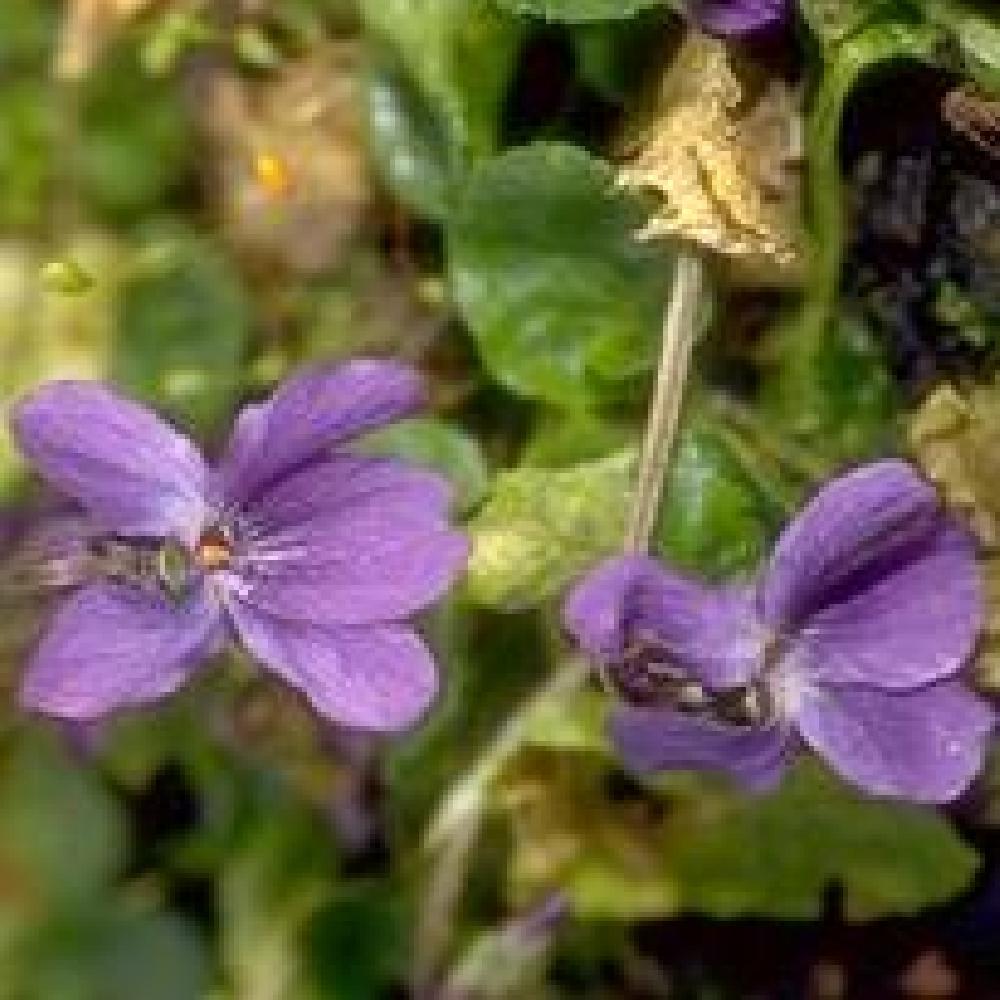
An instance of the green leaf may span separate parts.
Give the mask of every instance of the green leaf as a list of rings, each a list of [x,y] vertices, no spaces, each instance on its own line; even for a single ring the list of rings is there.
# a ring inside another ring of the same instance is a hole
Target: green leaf
[[[366,437],[364,441],[365,450],[378,454],[395,456],[442,473],[451,481],[455,490],[453,505],[457,512],[464,513],[476,506],[487,490],[488,470],[485,456],[478,441],[459,427],[434,418],[414,418],[398,422]]]
[[[375,53],[375,70],[369,79],[366,104],[369,117],[368,129],[375,160],[390,187],[405,202],[437,219],[443,216],[450,205],[452,185],[460,183],[468,166],[478,158],[491,154],[497,146],[502,103],[513,68],[523,28],[487,0],[425,0],[417,5],[407,0],[361,0],[361,16]]]
[[[537,18],[555,22],[572,23],[583,23],[599,21],[628,20],[644,10],[672,5],[669,0],[496,0],[500,5],[520,16]]]
[[[452,173],[448,138],[442,123],[417,89],[403,74],[386,64],[373,66],[364,80],[364,91],[368,144],[374,163],[388,187],[399,200],[429,218],[442,219],[447,216],[452,200]]]
[[[468,571],[468,589],[473,600],[490,607],[524,607],[555,597],[579,575],[620,549],[635,467],[635,452],[628,448],[604,458],[567,468],[549,469],[527,465],[496,476],[487,501],[469,525],[473,548]],[[784,474],[761,452],[695,397],[682,424],[668,476],[653,542],[653,552],[679,567],[716,579],[749,573],[758,565],[797,495]],[[573,427],[583,434],[590,425],[574,419],[566,421],[566,434],[528,454],[535,459],[561,453],[553,446],[572,438]]]
[[[785,514],[784,488],[764,462],[719,421],[694,411],[683,425],[668,475],[653,542],[653,550],[674,565],[717,580],[751,573],[763,558]]]
[[[598,460],[635,443],[637,437],[635,427],[612,421],[589,411],[572,411],[554,410],[543,413],[537,422],[535,432],[520,456],[520,464],[552,469],[567,467]]]
[[[114,219],[130,219],[150,210],[172,189],[182,183],[196,145],[183,107],[180,89],[170,80],[153,77],[143,71],[134,44],[122,44],[85,80],[80,100],[80,143],[77,166],[80,189],[96,208]]]
[[[241,281],[228,260],[212,243],[181,228],[172,226],[150,231],[135,268],[121,294],[114,376],[129,390],[187,424],[201,429],[214,428],[233,411],[240,382],[240,367],[247,346],[250,318],[248,302]]]
[[[95,993],[95,1000],[131,1000],[140,995],[146,1000],[194,1000],[204,997],[208,984],[208,962],[203,945],[193,927],[176,915],[165,913],[151,913],[138,917],[126,912],[107,927],[102,948],[91,956],[97,968],[99,988]]]
[[[833,884],[843,888],[846,917],[857,920],[913,913],[946,901],[967,887],[979,864],[975,851],[963,843],[946,819],[931,810],[863,799],[848,789],[812,761],[804,761],[787,777],[778,792],[758,799],[735,795],[714,803],[711,809],[691,806],[672,829],[666,860],[681,887],[681,905],[720,918],[750,915],[789,919],[817,919],[821,913],[826,890]]]
[[[635,465],[635,453],[628,449],[604,459],[565,470],[523,468],[498,474],[483,509],[469,522],[472,550],[468,571],[468,591],[473,601],[489,607],[504,608],[530,607],[558,595],[576,576],[620,547],[624,533],[626,509]]]
[[[914,11],[906,0],[800,0],[800,7],[804,21],[824,46],[834,46],[864,27],[877,21],[912,18]]]
[[[789,435],[808,455],[820,474],[829,473],[844,465],[885,453],[897,445],[895,418],[900,404],[883,344],[861,319],[844,313],[823,328],[792,324],[778,331],[775,350],[779,366],[765,386],[761,409],[762,421],[779,435]]]
[[[646,217],[641,205],[616,188],[611,168],[575,146],[541,143],[512,150],[479,166],[471,176],[449,228],[449,264],[454,297],[470,327],[493,378],[515,392],[565,408],[581,408],[636,392],[636,384],[653,366],[670,266],[663,249],[639,243],[634,236]]]
[[[102,900],[64,922],[54,921],[9,957],[0,991],[2,1000],[19,1000],[23,997],[58,997],[62,1000],[130,1000],[141,995],[145,1000],[202,1000],[208,987],[208,963],[203,944],[194,928],[173,913],[137,912],[117,901]]]

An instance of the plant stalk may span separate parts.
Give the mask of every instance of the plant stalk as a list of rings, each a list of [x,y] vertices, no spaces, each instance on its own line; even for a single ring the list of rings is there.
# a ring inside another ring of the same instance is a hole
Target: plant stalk
[[[689,367],[698,330],[697,315],[701,304],[704,281],[704,266],[700,258],[689,253],[681,253],[677,261],[673,287],[664,322],[660,358],[654,396],[647,421],[635,492],[626,529],[625,548],[631,552],[646,552],[654,528],[666,473],[677,432]]]

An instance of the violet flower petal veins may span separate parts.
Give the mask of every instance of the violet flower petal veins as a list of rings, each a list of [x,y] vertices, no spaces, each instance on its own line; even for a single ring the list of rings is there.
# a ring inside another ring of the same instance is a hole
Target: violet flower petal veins
[[[747,684],[756,669],[765,636],[756,619],[752,596],[741,588],[711,588],[672,572],[649,557],[631,555],[609,560],[595,569],[572,591],[564,607],[563,622],[583,650],[600,663],[613,667],[633,644],[651,643],[673,666],[688,672],[692,678],[718,691]]]
[[[418,509],[384,509],[378,505],[358,505],[280,534],[263,537],[257,555],[249,555],[243,597],[246,602],[275,617],[321,624],[355,625],[403,619],[437,601],[451,585],[467,560],[469,547],[466,537]]]
[[[628,767],[640,773],[649,773],[666,769],[712,770],[727,774],[749,790],[760,792],[769,790],[777,785],[795,754],[797,743],[793,732],[788,726],[739,727],[663,709],[622,705],[616,708],[610,724],[612,738]]]
[[[721,35],[742,35],[760,31],[778,24],[787,19],[791,0],[688,0],[687,11],[692,20],[707,31]]]
[[[361,360],[310,369],[286,381],[266,402],[249,405],[239,414],[227,450],[217,472],[216,492],[231,502],[247,501],[284,475],[322,456],[335,445],[415,412],[424,402],[424,387],[418,371],[393,361]]]
[[[388,521],[398,509],[422,515],[429,523],[446,524],[452,495],[451,484],[440,475],[410,465],[398,459],[354,454],[340,451],[328,458],[311,463],[282,478],[255,500],[242,506],[245,520],[262,536],[293,533],[300,526],[334,518],[360,507],[383,510]]]
[[[197,531],[204,519],[208,471],[195,445],[146,408],[120,396],[98,382],[47,382],[16,405],[11,416],[12,431],[23,453],[52,487],[78,502],[92,519],[106,530],[125,535],[176,536],[190,542],[192,529]]]
[[[351,727],[381,731],[394,731],[408,728],[424,714],[437,692],[437,674],[432,655],[414,630],[402,625],[320,626],[273,617],[232,598],[227,604],[238,633],[250,652],[286,683],[303,693],[318,713],[328,720]]]
[[[905,690],[919,687],[958,674],[972,656],[986,611],[973,540],[965,531],[942,516],[939,529],[926,542],[853,595],[816,613],[798,633],[791,656],[801,658],[804,670],[818,683],[864,684],[883,689]]]
[[[57,717],[81,721],[96,719],[116,710],[149,703],[176,691],[190,678],[198,666],[219,649],[228,633],[220,607],[199,591],[180,607],[137,588],[111,583],[92,583],[74,592],[57,608],[31,660],[22,684],[21,700],[24,707]]]
[[[905,462],[889,460],[866,465],[838,478],[822,488],[779,537],[761,584],[760,611],[764,621],[782,634],[793,632],[825,607],[855,595],[867,581],[876,580],[925,545],[932,534],[943,526],[936,491]]]
[[[933,804],[949,802],[960,796],[970,785],[981,768],[996,719],[992,709],[958,680],[947,680],[908,692],[887,692],[864,686],[811,685],[803,688],[796,722],[803,738],[839,775],[873,795]]]

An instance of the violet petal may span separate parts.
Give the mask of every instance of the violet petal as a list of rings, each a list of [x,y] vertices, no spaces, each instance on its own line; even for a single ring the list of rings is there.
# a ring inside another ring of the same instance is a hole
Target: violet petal
[[[241,599],[276,617],[328,625],[355,625],[404,618],[436,601],[459,574],[468,556],[468,540],[448,526],[445,516],[447,494],[437,477],[387,460],[374,460],[370,465],[351,466],[358,473],[353,485],[346,481],[337,485],[337,462],[316,465],[281,484],[255,507],[253,516],[265,525],[260,539],[247,547]],[[323,499],[339,491],[343,504],[327,511]]]
[[[238,632],[253,655],[288,684],[304,694],[317,712],[329,720],[346,726],[381,731],[396,731],[412,725],[426,711],[437,690],[437,673],[431,655],[418,635],[410,628],[395,625],[349,626],[318,626],[278,619],[233,599],[228,605]]]
[[[712,589],[672,572],[650,558],[631,555],[609,560],[587,575],[572,591],[564,607],[563,622],[583,650],[604,665],[619,662],[629,645],[639,642],[653,642],[669,661],[709,687],[719,690],[743,685],[757,672],[764,634],[757,625],[750,595],[740,589]]]
[[[802,692],[796,720],[804,740],[847,780],[871,794],[926,803],[945,803],[963,794],[981,768],[996,717],[987,704],[954,679],[907,692],[888,692],[862,686],[807,686]]]
[[[314,523],[315,534],[300,532],[296,536],[301,548],[293,556],[262,564],[256,574],[244,576],[246,602],[278,617],[322,624],[363,624],[404,618],[434,603],[445,592],[462,569],[468,557],[468,542],[459,532],[431,528],[419,517],[407,522],[397,517],[388,523],[381,512],[364,511],[342,519]]]
[[[654,708],[619,706],[611,719],[611,736],[627,766],[641,773],[662,770],[710,770],[725,773],[752,791],[764,791],[774,787],[780,780],[795,750],[795,742],[789,730],[781,726],[743,728],[724,724],[712,720]]]
[[[347,510],[365,506],[378,508],[391,517],[390,511],[399,509],[425,517],[428,523],[446,524],[451,496],[451,486],[444,477],[393,458],[338,453],[329,458],[312,463],[280,480],[244,508],[247,519],[264,535],[288,534],[302,525],[317,521],[334,519]]]
[[[913,558],[903,562],[854,596],[830,606],[813,616],[799,634],[797,647],[813,677],[825,683],[859,683],[886,689],[910,689],[955,675],[971,657],[984,616],[983,596],[973,542],[964,530],[944,522],[925,548],[919,548]]]
[[[767,623],[783,634],[788,634],[824,608],[856,593],[864,582],[869,582],[910,557],[914,547],[925,545],[930,535],[941,528],[941,516],[936,492],[909,465],[894,459],[866,465],[827,484],[783,532],[775,547],[761,590],[761,614]]]
[[[788,14],[789,0],[690,0],[687,6],[688,13],[692,20],[707,31],[721,35],[740,35],[755,32],[783,21]]]
[[[228,502],[247,501],[280,476],[321,456],[325,449],[414,412],[423,403],[424,395],[420,374],[408,366],[388,361],[360,360],[339,365],[310,369],[285,382],[268,401],[246,407],[238,417],[225,457],[219,468],[217,490]]]
[[[46,383],[16,405],[11,420],[13,432],[23,453],[52,486],[76,500],[103,529],[121,534],[160,536],[175,535],[188,540],[201,526],[208,472],[194,445],[144,407],[119,396],[100,383],[67,381]]]
[[[147,703],[171,693],[183,685],[202,661],[213,653],[227,635],[219,607],[199,593],[180,607],[157,595],[112,583],[93,583],[73,593],[57,610],[34,654],[23,682],[21,700],[24,707],[54,716],[81,721],[95,719],[114,710]]]

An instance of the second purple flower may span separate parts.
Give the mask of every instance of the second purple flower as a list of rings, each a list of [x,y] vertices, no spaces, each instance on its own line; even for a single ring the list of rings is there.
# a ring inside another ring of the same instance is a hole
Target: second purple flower
[[[48,482],[79,505],[85,515],[90,547],[124,546],[173,563],[170,588],[149,588],[113,576],[87,579],[64,601],[42,638],[23,683],[22,700],[31,709],[70,719],[92,719],[122,707],[147,703],[175,691],[234,634],[266,668],[306,696],[321,716],[345,725],[378,730],[402,729],[423,714],[438,688],[431,654],[405,619],[437,599],[462,570],[468,543],[448,525],[449,488],[443,478],[396,460],[353,454],[342,447],[350,438],[414,412],[423,401],[422,382],[413,370],[391,362],[361,361],[308,371],[289,381],[264,403],[247,406],[239,416],[222,461],[210,468],[192,443],[143,407],[94,382],[57,382],[42,386],[17,407],[11,422],[21,449]]]
[[[612,721],[612,735],[626,762],[636,769],[701,768],[725,772],[752,788],[770,787],[803,745],[812,748],[844,778],[872,794],[928,802],[947,802],[962,793],[980,770],[994,723],[993,711],[965,686],[959,675],[972,656],[983,618],[983,601],[972,539],[943,513],[934,490],[903,462],[883,461],[857,470],[827,485],[780,536],[769,564],[755,585],[712,588],[686,578],[643,556],[626,556],[601,565],[573,591],[565,609],[565,622],[582,648],[600,664],[624,697]]]

